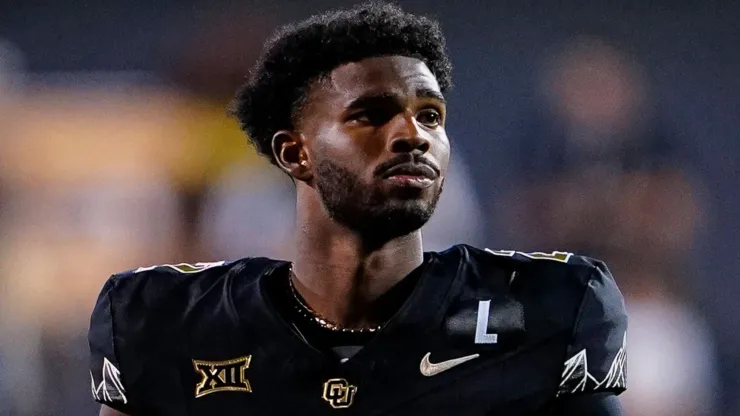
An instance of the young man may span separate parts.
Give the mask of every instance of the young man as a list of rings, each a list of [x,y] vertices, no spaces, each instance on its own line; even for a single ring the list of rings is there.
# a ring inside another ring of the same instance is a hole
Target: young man
[[[92,354],[92,394],[103,406],[102,415],[189,415],[298,414],[421,415],[620,414],[616,395],[625,389],[625,346],[626,316],[621,295],[606,267],[601,262],[567,253],[527,253],[481,250],[461,244],[441,253],[423,253],[420,229],[430,217],[442,190],[451,148],[444,128],[447,110],[443,93],[450,85],[450,65],[438,24],[385,4],[372,4],[319,16],[282,30],[268,46],[254,73],[238,95],[234,112],[257,149],[294,179],[297,191],[296,260],[292,263],[264,258],[247,258],[233,262],[150,266],[112,276],[105,285],[93,313],[89,335]]]

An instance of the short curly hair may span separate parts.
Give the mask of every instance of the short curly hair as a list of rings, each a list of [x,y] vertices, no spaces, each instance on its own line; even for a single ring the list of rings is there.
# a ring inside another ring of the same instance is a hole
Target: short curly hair
[[[451,63],[446,51],[445,40],[438,23],[428,18],[407,13],[396,5],[374,1],[350,9],[333,11],[311,17],[303,22],[286,26],[278,30],[272,39],[268,41],[262,54],[244,85],[239,89],[230,110],[257,150],[276,164],[271,147],[272,136],[278,131],[284,129],[292,130],[311,86],[334,69],[344,64],[378,56],[403,56],[416,58],[424,62],[436,78],[443,93],[451,86]]]

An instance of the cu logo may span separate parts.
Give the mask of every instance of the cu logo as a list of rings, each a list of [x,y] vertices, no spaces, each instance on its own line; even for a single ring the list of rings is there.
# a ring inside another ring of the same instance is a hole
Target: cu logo
[[[324,384],[323,393],[322,398],[328,402],[334,409],[347,408],[352,405],[354,397],[357,391],[357,387],[349,384],[346,379],[337,378],[328,380]]]

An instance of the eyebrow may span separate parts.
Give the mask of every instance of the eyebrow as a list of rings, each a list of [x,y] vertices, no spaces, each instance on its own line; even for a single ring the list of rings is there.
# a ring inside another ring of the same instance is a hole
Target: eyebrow
[[[399,94],[391,92],[384,92],[386,93],[374,94],[370,94],[359,97],[351,102],[346,108],[350,109],[364,108],[382,101],[391,100],[399,100]],[[416,97],[421,98],[428,98],[436,100],[446,105],[446,100],[440,92],[429,88],[421,88],[416,90]]]
[[[436,90],[431,89],[427,88],[423,88],[416,91],[416,96],[422,98],[429,98],[437,100],[446,105],[446,100],[442,93]]]

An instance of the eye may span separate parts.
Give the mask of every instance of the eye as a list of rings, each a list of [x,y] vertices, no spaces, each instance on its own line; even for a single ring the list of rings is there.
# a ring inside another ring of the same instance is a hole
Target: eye
[[[384,124],[390,120],[393,116],[393,112],[382,108],[369,108],[362,111],[356,112],[349,117],[349,121],[365,125],[379,126]]]
[[[363,111],[362,111],[351,114],[347,119],[347,121],[352,122],[362,123],[366,123],[370,120],[369,119],[367,112]]]
[[[423,110],[417,114],[417,120],[422,124],[428,127],[432,127],[432,128],[440,126],[442,118],[440,113],[435,109],[430,108]]]

